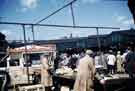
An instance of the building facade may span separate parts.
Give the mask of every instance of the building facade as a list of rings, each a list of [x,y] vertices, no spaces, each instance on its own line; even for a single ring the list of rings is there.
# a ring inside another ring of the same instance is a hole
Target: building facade
[[[32,43],[35,44],[39,45],[50,44],[55,44],[58,51],[62,51],[66,49],[78,48],[85,49],[90,48],[96,51],[98,51],[100,46],[100,50],[106,51],[105,50],[105,49],[108,50],[108,49],[112,49],[116,50],[121,49],[121,50],[127,48],[127,46],[134,46],[135,44],[135,30],[133,29],[128,29],[130,30],[126,30],[114,31],[109,34],[103,35],[96,36],[98,35],[93,35],[86,37],[69,38],[64,39],[50,40],[39,40]],[[19,45],[23,45],[25,44],[19,43]],[[13,44],[17,46],[14,42]],[[99,36],[99,40],[98,42],[98,38]]]

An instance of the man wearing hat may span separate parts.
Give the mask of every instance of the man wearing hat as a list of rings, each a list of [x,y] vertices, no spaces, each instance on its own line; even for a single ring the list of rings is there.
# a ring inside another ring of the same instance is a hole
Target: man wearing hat
[[[94,63],[93,57],[92,59],[93,51],[89,50],[87,50],[85,56],[81,59],[80,59],[78,67],[78,71],[74,87],[74,91],[94,91],[93,87],[93,83],[95,72],[95,67],[93,61]]]

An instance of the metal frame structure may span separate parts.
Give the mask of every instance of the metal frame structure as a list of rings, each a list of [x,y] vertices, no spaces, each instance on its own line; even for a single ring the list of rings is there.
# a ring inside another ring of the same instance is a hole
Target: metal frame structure
[[[24,26],[31,26],[31,28],[33,36],[33,42],[35,39],[34,26],[41,26],[52,27],[67,28],[84,28],[82,29],[86,28],[84,29],[90,29],[91,28],[96,29],[97,35],[97,40],[99,51],[101,51],[101,45],[99,33],[99,29],[119,29],[121,28],[111,27],[102,27],[88,26],[77,26],[75,23],[75,18],[73,8],[73,3],[77,1],[78,0],[74,0],[72,1],[60,8],[44,18],[35,23],[27,23],[13,22],[0,22],[0,24],[13,25],[17,25],[22,26],[24,39],[24,44],[28,43],[27,42],[26,37],[26,28],[25,30],[26,27]],[[41,22],[47,19],[57,13],[61,10],[67,7],[70,6],[72,19],[73,25],[70,26],[66,25],[60,25],[46,24],[40,24]],[[29,73],[29,68],[27,64],[27,70],[28,78],[28,82],[30,82]],[[25,46],[25,51],[27,54],[27,46]],[[25,57],[25,61],[27,62],[27,57]]]
[[[78,0],[74,0],[72,1],[58,9],[49,15],[35,23],[36,24],[38,24],[45,20],[49,18],[63,9],[69,6],[69,5],[72,6],[72,4],[76,2]],[[71,11],[73,12],[73,9],[71,7]],[[72,13],[72,14],[73,14],[74,13]]]
[[[91,28],[96,29],[97,33],[97,40],[99,51],[101,51],[101,45],[99,33],[99,29],[119,29],[121,28],[111,27],[98,27],[84,26],[77,26],[73,25],[73,26],[62,25],[58,25],[44,24],[40,24],[26,23],[11,22],[0,22],[0,24],[13,25],[18,25],[22,26],[24,39],[24,44],[28,43],[27,42],[26,37],[26,31],[25,26],[29,25],[30,26],[32,27],[33,35],[34,33],[34,26],[40,26],[53,27],[57,27],[62,28],[60,27],[67,28],[86,28],[84,29],[88,28],[87,29]],[[29,68],[27,64],[27,71],[28,79],[28,83],[30,83],[29,72]],[[27,46],[25,46],[25,53],[27,53]],[[25,61],[27,62],[27,57],[25,57]],[[33,40],[36,40],[34,38],[33,36]]]

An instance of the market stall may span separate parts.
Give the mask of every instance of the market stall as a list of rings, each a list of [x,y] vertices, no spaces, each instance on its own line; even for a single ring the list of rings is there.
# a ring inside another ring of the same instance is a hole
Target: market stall
[[[132,83],[129,83],[134,80],[133,78],[131,79],[128,74],[118,74],[110,75],[96,74],[94,82],[94,90],[97,91],[129,91],[126,89],[131,88],[128,86]],[[58,69],[53,75],[54,84],[55,88],[55,91],[60,91],[61,87],[65,86],[69,88],[70,91],[73,90],[75,80],[77,72],[77,71],[66,68],[67,69],[61,68],[63,69]]]
[[[60,91],[60,90],[62,86],[66,86],[69,87],[70,90],[73,89],[74,84],[77,71],[76,73],[76,71],[71,69],[72,68],[64,67],[63,68],[57,69],[55,73],[53,74],[53,78],[55,89],[55,91]]]
[[[129,82],[134,79],[132,78],[133,79],[129,78],[129,75],[127,74],[115,74],[113,75],[105,75],[107,76],[100,75],[96,75],[95,86],[95,91],[99,91],[99,89],[102,89],[102,91],[128,91],[127,88],[128,88],[128,84],[131,84]]]

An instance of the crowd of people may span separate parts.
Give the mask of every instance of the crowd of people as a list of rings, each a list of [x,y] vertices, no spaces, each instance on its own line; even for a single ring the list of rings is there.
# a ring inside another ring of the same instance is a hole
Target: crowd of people
[[[135,60],[134,56],[135,54],[133,50],[130,49],[132,48],[128,48],[124,51],[126,52],[121,53],[123,52],[119,51],[108,50],[108,52],[93,52],[92,58],[93,56],[94,60],[94,64],[96,69],[96,72],[101,73],[109,74],[122,73],[127,72],[128,69],[129,71],[129,67],[126,66],[131,65],[128,63],[130,63],[129,61],[131,60],[131,63],[133,59],[133,61]],[[79,60],[85,56],[85,52],[83,51],[84,52],[76,53],[72,53],[72,55],[67,53],[62,53],[56,57],[55,62],[54,60],[55,64],[54,62],[55,69],[61,68],[63,66],[67,66],[73,69],[77,68],[79,61]],[[130,54],[131,57],[129,57]],[[131,59],[129,58],[133,58]]]
[[[112,75],[116,73],[128,73],[130,77],[134,77],[135,67],[135,51],[131,50],[131,48],[127,48],[127,50],[123,53],[121,53],[121,51],[114,52],[113,50],[108,50],[110,51],[103,53],[105,52],[94,52],[91,50],[87,50],[85,53],[84,51],[79,53],[74,53],[70,54],[66,53],[61,53],[59,56],[58,54],[56,58],[54,61],[54,70],[55,70],[64,66],[66,66],[70,68],[75,69],[77,68],[78,70],[75,83],[74,86],[74,91],[93,91],[93,82],[95,73],[104,74],[108,74]],[[42,57],[43,62],[42,64],[41,79],[42,77],[41,82],[46,85],[46,89],[50,89],[47,87],[51,87],[53,85],[52,82],[51,75],[49,71],[49,69],[50,69],[46,58]],[[45,90],[48,91],[52,91],[50,90]],[[45,68],[45,72],[44,70]]]

